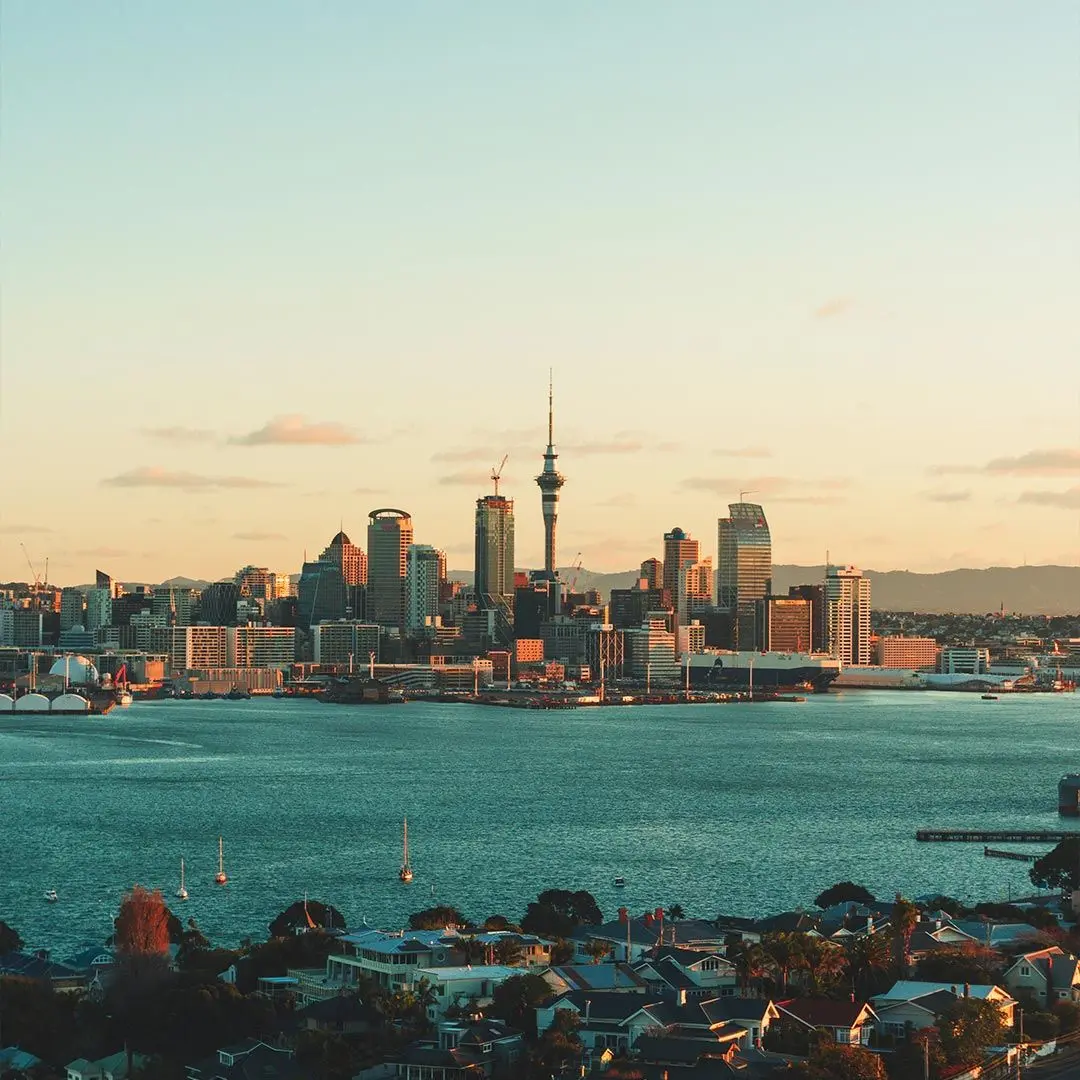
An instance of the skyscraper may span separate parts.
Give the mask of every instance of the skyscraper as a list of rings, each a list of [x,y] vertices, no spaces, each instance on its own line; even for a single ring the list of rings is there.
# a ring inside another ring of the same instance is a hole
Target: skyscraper
[[[680,571],[685,567],[698,563],[700,556],[700,546],[698,541],[693,539],[679,527],[675,527],[669,532],[664,534],[664,558],[662,568],[663,588],[667,590],[674,603],[678,593]]]
[[[446,554],[430,545],[422,544],[410,544],[407,551],[406,580],[406,627],[410,632],[434,626],[439,610],[441,586],[446,577]]]
[[[362,586],[367,584],[368,572],[368,558],[363,549],[351,543],[349,538],[342,530],[332,538],[330,543],[320,556],[320,560],[332,562],[340,569],[344,581],[347,586]]]
[[[545,572],[554,577],[556,566],[556,527],[559,492],[566,480],[557,470],[556,462],[558,457],[553,444],[553,399],[552,386],[549,380],[549,440],[544,456],[543,471],[535,479],[542,492],[542,508],[545,532]]]
[[[855,566],[838,567],[828,566],[824,583],[826,646],[829,654],[847,665],[867,665],[871,663],[871,584]]]
[[[398,509],[384,508],[371,511],[369,515],[368,538],[368,619],[381,625],[401,628],[405,625],[406,607],[405,581],[407,568],[407,550],[413,539],[413,529],[410,514]]]
[[[658,589],[663,588],[663,577],[664,565],[662,561],[655,558],[650,558],[641,563],[639,577],[645,580],[647,589]]]
[[[758,603],[771,593],[772,569],[771,534],[761,505],[741,502],[729,505],[729,517],[718,519],[717,606],[731,614],[735,648],[754,649],[759,645],[757,618]]]
[[[477,602],[482,609],[512,599],[514,592],[514,501],[498,495],[488,495],[477,499],[475,515],[475,568],[474,585]]]

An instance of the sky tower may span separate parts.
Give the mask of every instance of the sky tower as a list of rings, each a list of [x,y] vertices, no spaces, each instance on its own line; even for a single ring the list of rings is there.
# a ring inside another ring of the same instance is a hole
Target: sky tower
[[[556,551],[555,546],[556,526],[559,492],[566,480],[558,471],[556,466],[557,456],[553,443],[553,399],[552,384],[549,376],[549,420],[548,443],[544,456],[543,471],[535,479],[542,492],[542,508],[545,532],[545,571],[553,577],[556,569]]]

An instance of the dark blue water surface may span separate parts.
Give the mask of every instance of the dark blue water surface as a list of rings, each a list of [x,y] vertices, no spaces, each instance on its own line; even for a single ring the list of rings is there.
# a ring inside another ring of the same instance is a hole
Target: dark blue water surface
[[[542,712],[431,704],[349,707],[279,700],[140,703],[102,718],[0,718],[0,918],[16,926],[31,945],[63,950],[106,937],[123,891],[136,882],[175,892],[181,854],[187,859],[190,901],[173,906],[221,944],[265,934],[267,921],[303,893],[335,903],[353,924],[395,925],[435,897],[479,918],[495,912],[517,917],[541,888],[589,888],[606,912],[678,902],[692,914],[763,914],[803,904],[835,880],[855,879],[880,895],[944,892],[971,900],[1029,893],[1026,864],[984,858],[978,844],[916,844],[913,831],[920,826],[1060,828],[1055,787],[1063,772],[1080,770],[1080,695],[1005,696],[992,703],[970,694],[850,692],[789,704],[666,706]],[[397,881],[403,815],[408,814],[416,879],[409,887]],[[213,886],[219,832],[224,836],[229,886]],[[60,902],[45,904],[41,893],[53,885]],[[615,875],[628,879],[625,890],[611,887]]]

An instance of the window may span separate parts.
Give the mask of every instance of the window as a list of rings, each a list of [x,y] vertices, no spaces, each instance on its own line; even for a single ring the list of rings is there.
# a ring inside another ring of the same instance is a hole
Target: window
[[[887,1022],[885,1025],[886,1032],[898,1039],[902,1039],[906,1037],[906,1025],[902,1023]]]
[[[1020,970],[1020,976],[1030,976],[1031,972],[1031,968],[1027,965],[1021,965]]]
[[[851,1041],[851,1033],[848,1029],[835,1028],[836,1044],[849,1044]]]

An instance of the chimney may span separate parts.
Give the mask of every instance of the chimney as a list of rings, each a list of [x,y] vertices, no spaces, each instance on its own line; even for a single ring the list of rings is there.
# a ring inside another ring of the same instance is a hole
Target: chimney
[[[591,1005],[591,999],[587,998],[585,1000],[585,1019],[586,1025],[588,1024],[590,1019]]]
[[[624,907],[620,907],[618,910],[618,921],[625,924],[629,921],[628,909]]]
[[[646,912],[643,917],[644,925],[647,927],[651,927],[655,918],[651,912]]]
[[[971,984],[966,982],[965,981],[964,988],[964,997],[969,999],[971,991]]]

